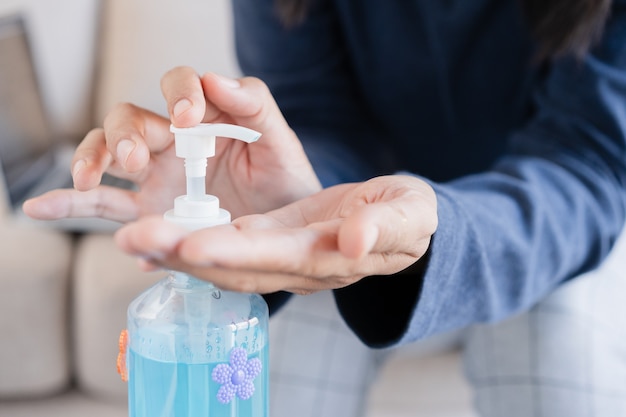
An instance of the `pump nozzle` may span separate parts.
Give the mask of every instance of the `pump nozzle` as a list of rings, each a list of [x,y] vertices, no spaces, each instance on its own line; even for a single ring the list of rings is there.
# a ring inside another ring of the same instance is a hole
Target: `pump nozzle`
[[[205,182],[207,162],[207,158],[215,156],[215,141],[217,136],[238,139],[248,143],[254,142],[262,135],[258,132],[241,126],[226,124],[211,124],[207,123],[188,128],[178,128],[171,125],[170,130],[175,136],[175,147],[177,156],[185,159],[185,169],[187,180],[187,194],[176,198],[173,209],[164,214],[166,219],[193,229],[197,229],[230,222],[230,213],[219,207],[219,198],[205,193]]]
[[[176,156],[183,158],[206,158],[215,156],[215,140],[217,136],[238,139],[248,143],[255,142],[261,135],[259,132],[240,126],[228,124],[215,124],[205,123],[188,128],[178,128],[172,125],[169,130],[175,134]]]

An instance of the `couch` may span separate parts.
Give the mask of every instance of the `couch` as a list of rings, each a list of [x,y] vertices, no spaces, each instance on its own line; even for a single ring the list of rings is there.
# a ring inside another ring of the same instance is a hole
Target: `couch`
[[[140,273],[133,259],[120,252],[113,243],[111,230],[77,233],[26,220],[8,206],[4,181],[0,178],[0,294],[0,416],[63,416],[120,417],[126,415],[126,387],[115,372],[118,333],[124,327],[127,304],[141,290],[162,277],[162,273]],[[177,65],[189,65],[201,72],[209,70],[232,76],[238,75],[229,29],[231,24],[228,0],[186,0],[182,2],[163,0],[58,0],[5,0],[0,6],[0,15],[18,13],[24,17],[30,37],[42,99],[50,120],[50,136],[74,144],[93,126],[100,126],[107,111],[118,101],[130,101],[162,114],[166,114],[159,88],[159,79],[165,71]],[[411,416],[419,407],[430,415],[471,416],[469,394],[458,368],[459,357],[454,349],[434,354],[441,347],[450,347],[452,338],[446,338],[423,348],[384,353],[385,361],[380,371],[373,365],[362,374],[364,382],[358,389],[364,393],[371,392],[367,416]],[[279,346],[290,321],[305,314],[317,320],[328,320],[347,347],[346,357],[368,359],[381,353],[365,350],[336,318],[306,309],[308,303],[327,303],[332,310],[328,296],[300,297],[293,308],[272,319],[272,346]],[[276,382],[276,392],[287,395],[292,384]],[[421,395],[415,395],[405,388],[413,384],[420,389]],[[437,395],[440,383],[449,387],[445,396]]]

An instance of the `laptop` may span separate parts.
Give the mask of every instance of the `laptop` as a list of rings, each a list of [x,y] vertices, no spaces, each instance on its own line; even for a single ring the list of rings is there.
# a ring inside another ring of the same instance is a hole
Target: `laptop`
[[[28,218],[21,210],[22,203],[28,199],[54,189],[73,187],[70,169],[74,146],[69,144],[64,144],[51,136],[50,122],[46,114],[37,79],[34,62],[28,40],[27,28],[20,15],[0,17],[0,183],[0,205],[0,213],[7,212],[18,220],[37,223],[39,225],[74,232],[113,231],[121,225],[116,222],[95,218],[64,219],[51,221],[38,221]],[[134,186],[131,182],[106,175],[103,178],[103,183],[128,189]]]

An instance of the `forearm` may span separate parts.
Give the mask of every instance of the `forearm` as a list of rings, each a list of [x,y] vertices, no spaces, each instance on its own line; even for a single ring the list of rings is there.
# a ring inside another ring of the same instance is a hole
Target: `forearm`
[[[589,177],[585,181],[571,180],[562,168],[553,165],[554,173],[547,167],[539,170],[545,175],[513,177],[492,173],[470,178],[451,184],[433,185],[437,193],[439,224],[427,255],[412,267],[396,275],[369,277],[347,288],[334,291],[341,312],[352,329],[367,345],[380,347],[408,342],[478,322],[496,321],[527,309],[564,281],[596,266],[609,251],[624,222],[625,190],[621,184],[604,182],[605,187],[586,188],[583,184],[596,180]],[[562,178],[563,182],[554,179],[544,186],[545,178]]]

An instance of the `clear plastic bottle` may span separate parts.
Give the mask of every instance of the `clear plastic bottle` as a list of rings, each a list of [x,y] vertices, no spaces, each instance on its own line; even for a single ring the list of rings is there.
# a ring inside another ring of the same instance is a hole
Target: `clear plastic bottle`
[[[220,291],[211,284],[174,271],[134,300],[128,310],[128,327],[129,339],[128,352],[129,416],[134,417],[152,417],[156,416],[187,417],[205,416],[216,417],[232,417],[237,416],[268,417],[268,310],[264,300],[258,295]]]
[[[220,290],[210,283],[173,270],[167,277],[145,291],[132,301],[128,309],[128,328],[120,340],[120,357],[117,362],[123,377],[127,377],[129,388],[129,416],[134,417],[269,417],[269,365],[268,308],[262,296]],[[187,194],[176,199],[175,208],[165,215],[166,219],[194,229],[230,222],[230,214],[219,207],[219,199],[204,193],[206,158],[214,155],[214,136],[229,136],[250,142],[259,138],[257,132],[231,125],[205,124],[193,128],[172,130],[176,135],[177,155],[186,159]]]

